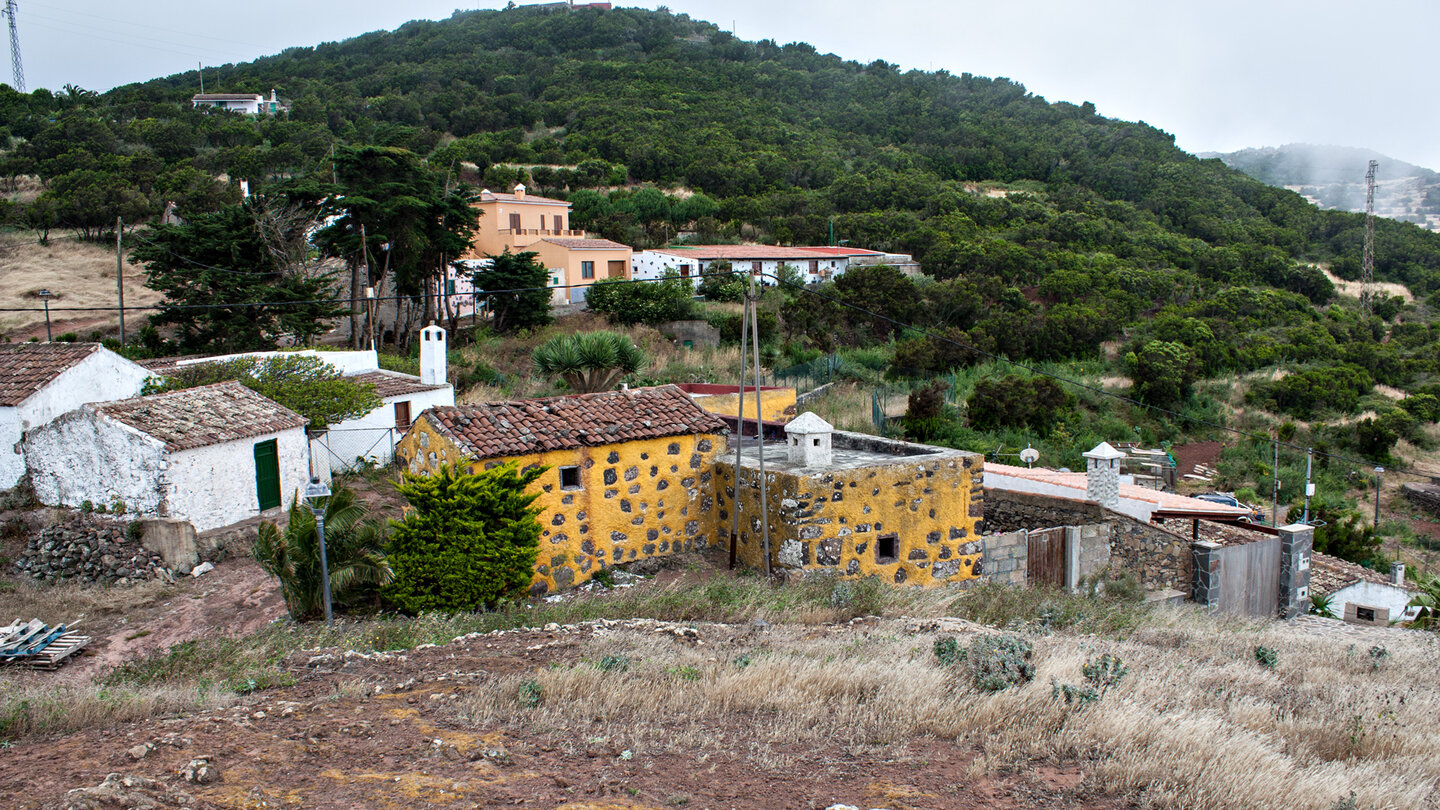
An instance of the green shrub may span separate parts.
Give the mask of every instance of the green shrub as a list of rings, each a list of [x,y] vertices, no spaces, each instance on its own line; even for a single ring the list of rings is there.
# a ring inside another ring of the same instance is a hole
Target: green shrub
[[[532,506],[539,493],[526,494],[525,489],[548,468],[536,466],[522,473],[512,462],[476,474],[446,466],[432,476],[406,475],[398,488],[412,508],[403,521],[395,522],[387,552],[395,576],[382,590],[382,596],[401,611],[414,614],[428,610],[469,611],[492,607],[504,599],[521,595],[532,580],[541,529],[536,519],[541,510]]]
[[[632,663],[632,659],[624,655],[612,654],[607,654],[600,659],[595,665],[596,668],[605,672],[623,672],[628,671]]]
[[[334,605],[341,605],[389,581],[391,570],[382,552],[385,535],[385,524],[369,517],[368,511],[350,489],[340,485],[327,500],[323,509],[331,596]],[[312,510],[297,501],[290,508],[287,522],[283,530],[268,521],[260,523],[251,553],[254,560],[268,573],[279,580],[288,611],[295,620],[317,617],[323,612],[323,590],[316,519]]]
[[[522,706],[531,707],[539,706],[543,699],[543,687],[537,680],[532,678],[521,682],[517,691],[517,700]]]
[[[1033,649],[1031,643],[1014,635],[982,636],[972,642],[965,654],[965,659],[975,687],[984,692],[996,692],[1031,681],[1034,676],[1034,668],[1031,660]]]
[[[143,536],[144,526],[142,522],[138,520],[134,520],[127,525],[126,532],[127,537],[132,541],[139,542]]]
[[[1254,648],[1254,656],[1257,663],[1266,669],[1274,671],[1278,664],[1278,652],[1272,648],[1261,645]]]
[[[966,652],[954,637],[944,637],[936,640],[933,647],[935,656],[940,666],[949,667],[965,662]]]

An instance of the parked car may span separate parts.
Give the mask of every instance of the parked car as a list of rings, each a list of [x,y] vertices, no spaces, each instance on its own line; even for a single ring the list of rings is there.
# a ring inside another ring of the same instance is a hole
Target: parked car
[[[1193,496],[1198,499],[1223,505],[1246,509],[1250,511],[1249,515],[1239,519],[1246,522],[1264,522],[1264,510],[1258,507],[1240,502],[1233,493],[1213,492],[1200,494]]]

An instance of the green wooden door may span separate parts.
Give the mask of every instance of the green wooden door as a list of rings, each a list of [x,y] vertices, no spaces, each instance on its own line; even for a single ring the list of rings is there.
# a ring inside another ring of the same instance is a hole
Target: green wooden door
[[[255,471],[259,508],[262,512],[281,505],[280,473],[279,474],[277,441],[273,439],[254,445]]]

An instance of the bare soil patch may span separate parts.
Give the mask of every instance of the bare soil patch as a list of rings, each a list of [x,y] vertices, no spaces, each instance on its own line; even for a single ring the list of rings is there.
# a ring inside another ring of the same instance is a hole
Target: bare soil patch
[[[41,289],[49,289],[55,296],[50,300],[52,333],[57,336],[66,332],[76,332],[84,341],[92,330],[107,333],[118,328],[118,314],[114,312],[82,313],[63,311],[71,307],[113,307],[117,305],[114,248],[80,241],[57,234],[52,235],[49,245],[29,244],[37,239],[32,232],[11,232],[0,237],[0,244],[18,244],[14,247],[0,249],[0,309],[33,308],[32,312],[0,312],[0,335],[19,343],[32,337],[45,338],[43,300],[35,295]],[[144,272],[126,261],[124,271],[126,307],[150,305],[162,300],[160,294],[144,286]],[[138,328],[143,311],[137,311],[127,322],[127,326]]]

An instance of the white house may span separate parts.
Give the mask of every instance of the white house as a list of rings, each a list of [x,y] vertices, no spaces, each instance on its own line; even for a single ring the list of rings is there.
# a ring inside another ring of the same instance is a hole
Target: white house
[[[42,503],[65,506],[124,503],[125,513],[186,519],[198,532],[229,525],[280,507],[301,491],[311,476],[304,418],[234,381],[113,402],[86,405],[26,433],[24,441],[36,496]]]
[[[818,249],[759,245],[696,245],[692,246],[675,246],[633,254],[631,262],[632,277],[638,279],[660,279],[668,268],[687,278],[705,273],[716,261],[728,261],[733,271],[761,273],[760,283],[773,285],[781,265],[787,265],[799,271],[806,284],[828,281],[844,273],[850,262],[849,255],[828,253]]]
[[[97,344],[65,343],[28,343],[13,345],[0,345],[0,491],[14,487],[23,476],[26,466],[21,440],[24,433],[86,403],[132,397],[138,394],[150,372],[139,365]]]
[[[209,107],[244,113],[249,115],[270,114],[288,110],[288,106],[280,102],[273,87],[267,100],[263,94],[241,93],[198,94],[192,95],[192,108]]]
[[[428,408],[438,405],[454,405],[454,388],[446,379],[445,330],[432,326],[421,331],[421,377],[380,369],[375,350],[347,351],[329,351],[259,352],[207,357],[169,358],[142,362],[155,374],[168,375],[187,366],[246,358],[269,358],[296,354],[315,357],[334,367],[348,379],[373,385],[382,405],[366,414],[331,425],[327,431],[313,439],[314,474],[324,476],[330,471],[340,472],[354,469],[364,463],[383,465],[392,462],[396,440],[408,430],[413,418]]]
[[[1326,554],[1315,552],[1312,556],[1310,582],[1312,594],[1330,597],[1330,606],[1336,617],[1352,622],[1382,624],[1415,616],[1419,609],[1407,607],[1414,594],[1404,585],[1404,564],[1394,563],[1389,576]]]

